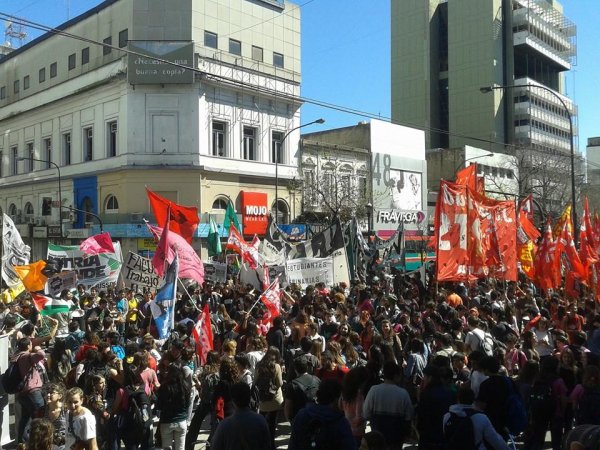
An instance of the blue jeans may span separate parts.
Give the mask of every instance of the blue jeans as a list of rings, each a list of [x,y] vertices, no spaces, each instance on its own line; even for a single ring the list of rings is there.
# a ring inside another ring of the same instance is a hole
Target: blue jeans
[[[27,393],[18,394],[16,398],[21,407],[21,415],[17,430],[17,443],[22,443],[24,431],[29,420],[36,417],[40,411],[44,406],[45,403],[43,398],[41,389],[35,389]]]

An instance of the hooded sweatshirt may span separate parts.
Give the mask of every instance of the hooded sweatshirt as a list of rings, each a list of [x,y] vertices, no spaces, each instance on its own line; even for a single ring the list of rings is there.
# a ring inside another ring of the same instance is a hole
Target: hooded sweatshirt
[[[475,442],[479,443],[478,450],[508,450],[509,448],[504,439],[496,431],[487,416],[483,413],[478,413],[471,416],[473,427]],[[473,405],[458,404],[450,406],[449,412],[445,414],[443,420],[444,430],[451,415],[450,413],[454,413],[461,417],[465,417],[466,415],[465,409],[473,409]]]
[[[311,444],[312,436],[315,435],[315,428],[318,427],[322,430],[319,434],[320,442],[325,442],[328,449],[334,450],[338,449],[349,450],[356,450],[357,446],[350,425],[343,412],[326,405],[314,404],[310,404],[298,412],[293,421],[288,450],[312,450]]]

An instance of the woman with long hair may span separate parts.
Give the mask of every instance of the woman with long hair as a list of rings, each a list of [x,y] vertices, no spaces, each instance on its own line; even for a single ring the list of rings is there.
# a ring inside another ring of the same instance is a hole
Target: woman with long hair
[[[587,424],[600,425],[600,367],[589,365],[584,369],[583,374],[582,383],[577,385],[573,390],[570,396],[570,401],[573,407],[575,414],[575,419],[576,425],[582,425]]]
[[[342,355],[346,362],[346,366],[351,369],[360,365],[364,365],[364,360],[361,360],[360,356],[356,350],[354,346],[349,339],[345,338],[339,341],[342,349]]]
[[[255,383],[257,385],[259,394],[259,411],[267,420],[271,434],[272,442],[272,450],[276,448],[274,444],[278,412],[282,408],[284,401],[282,389],[283,383],[280,351],[275,347],[270,347],[263,358],[256,366]]]
[[[390,347],[394,356],[396,363],[400,366],[402,366],[403,358],[403,350],[401,341],[399,337],[395,332],[389,319],[384,319],[381,323],[380,327],[381,333],[381,340],[380,345]]]
[[[29,438],[26,444],[19,444],[18,449],[21,450],[52,450],[55,448],[53,443],[54,427],[50,420],[41,418],[31,420]]]
[[[211,431],[209,438],[210,442],[218,424],[226,418],[233,414],[234,408],[231,393],[231,386],[239,381],[240,376],[237,364],[233,358],[223,357],[220,362],[219,371],[219,380],[214,389],[211,401],[212,414]]]
[[[346,418],[349,422],[351,427],[352,433],[358,445],[359,445],[365,433],[366,425],[366,421],[362,413],[365,396],[364,389],[364,383],[369,377],[369,373],[367,368],[363,366],[359,366],[350,370],[346,375],[342,383],[342,389],[341,404]]]
[[[71,351],[67,349],[65,340],[56,338],[52,350],[47,360],[48,374],[50,381],[63,383],[71,368],[71,364],[72,356]]]
[[[522,349],[528,361],[540,361],[540,356],[537,350],[537,338],[535,333],[531,330],[527,330],[522,333],[521,337],[523,342]]]
[[[194,376],[194,382],[199,393],[200,401],[193,415],[186,434],[185,448],[193,448],[194,443],[197,439],[201,426],[206,416],[211,412],[211,408],[214,390],[219,381],[219,352],[211,351],[207,353],[206,361],[199,376]]]
[[[50,421],[53,426],[53,430],[52,441],[54,450],[60,450],[64,449],[67,429],[67,414],[64,405],[64,400],[66,389],[62,383],[55,383],[51,382],[42,388],[46,402],[44,409],[44,414],[43,419]],[[31,439],[33,422],[32,420],[26,427],[24,433],[24,438],[26,442]]]
[[[185,378],[182,368],[173,363],[168,366],[166,375],[160,387],[157,392],[157,398],[156,409],[161,411],[159,423],[162,442],[162,447],[166,448],[169,447],[175,450],[183,450],[187,428],[188,408],[191,397],[191,392]]]
[[[75,449],[98,450],[96,435],[96,428],[95,417],[88,409],[83,406],[84,397],[83,392],[79,387],[75,387],[68,390],[65,397],[66,407],[68,411],[67,422],[68,423],[65,444],[66,449]]]

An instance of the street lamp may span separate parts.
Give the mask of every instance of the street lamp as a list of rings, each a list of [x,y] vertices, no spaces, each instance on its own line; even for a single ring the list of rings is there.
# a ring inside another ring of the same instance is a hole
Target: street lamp
[[[31,161],[36,161],[52,165],[56,168],[58,175],[58,187],[59,207],[60,229],[60,235],[62,239],[64,237],[63,232],[62,201],[62,188],[60,167],[54,162],[49,160],[44,160],[36,158],[28,157],[20,157],[15,160],[22,161],[26,160]]]
[[[278,222],[278,215],[279,211],[278,206],[279,206],[278,201],[278,167],[281,154],[284,149],[284,145],[285,141],[290,134],[294,131],[314,124],[322,124],[326,121],[322,118],[318,119],[313,121],[302,125],[297,126],[289,130],[284,136],[281,141],[281,148],[279,152],[275,152],[275,207],[276,209],[275,222]]]
[[[465,159],[465,160],[457,165],[454,171],[455,175],[457,172],[461,165],[465,165],[465,167],[467,167],[466,164],[467,161],[469,161],[480,158],[486,157],[490,157],[494,156],[494,153],[490,152],[485,154],[484,154]]]
[[[570,142],[571,178],[572,202],[572,216],[574,232],[574,241],[577,246],[578,240],[576,204],[575,157],[574,146],[573,119],[570,110],[562,97],[551,89],[542,85],[539,85],[527,83],[528,84],[514,85],[484,86],[480,88],[480,93],[489,93],[495,90],[502,90],[514,88],[537,88],[548,92],[554,96],[562,105],[567,115],[569,122]]]
[[[103,222],[99,215],[96,214],[92,212],[79,209],[64,205],[63,207],[71,211],[84,213],[84,214],[92,216],[98,220],[101,234],[103,231]]]

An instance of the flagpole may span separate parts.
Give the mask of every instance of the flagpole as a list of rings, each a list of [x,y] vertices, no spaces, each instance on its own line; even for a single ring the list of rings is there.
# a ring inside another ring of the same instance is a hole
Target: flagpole
[[[201,311],[193,301],[191,301],[191,296],[189,293],[189,292],[179,277],[177,277],[177,279],[179,282],[181,286],[187,295],[188,297],[188,301],[193,305],[195,309],[199,312]]]
[[[279,281],[279,277],[275,277],[277,278],[270,284],[268,288],[261,293],[258,297],[256,301],[252,306],[248,312],[248,314],[251,312],[264,294],[264,293],[268,291],[274,287],[275,283]]]

